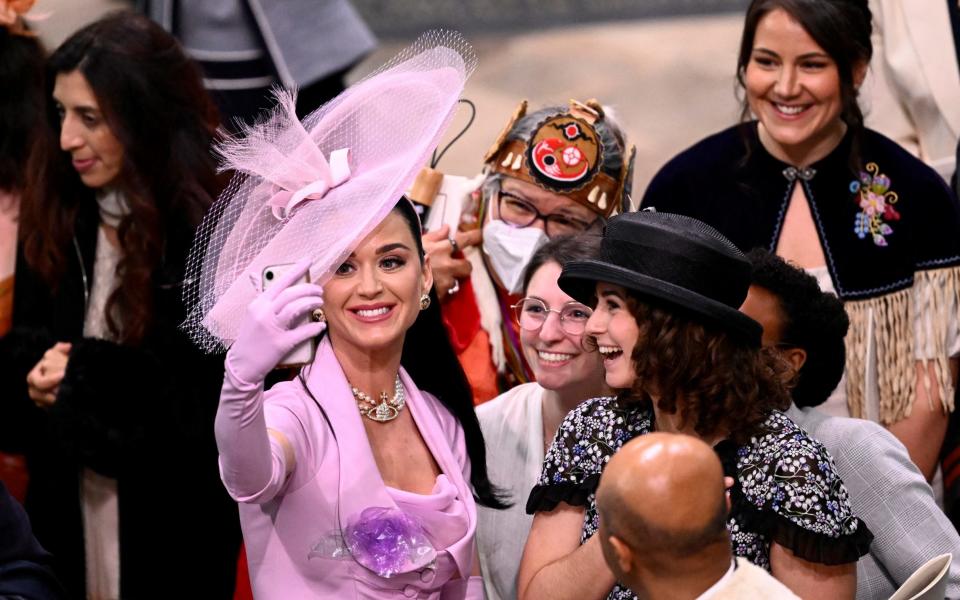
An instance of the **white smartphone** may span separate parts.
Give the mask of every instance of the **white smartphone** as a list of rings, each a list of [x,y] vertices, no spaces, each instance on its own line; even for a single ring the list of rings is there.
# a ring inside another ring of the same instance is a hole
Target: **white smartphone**
[[[281,359],[280,363],[274,368],[285,368],[298,367],[312,362],[315,354],[316,346],[315,341],[312,337],[298,345]],[[293,263],[267,266],[262,272],[261,285],[262,291],[266,291],[270,286],[278,281],[287,271],[295,266]],[[309,283],[309,272],[308,272],[294,283]],[[308,323],[312,316],[308,313],[297,326]]]

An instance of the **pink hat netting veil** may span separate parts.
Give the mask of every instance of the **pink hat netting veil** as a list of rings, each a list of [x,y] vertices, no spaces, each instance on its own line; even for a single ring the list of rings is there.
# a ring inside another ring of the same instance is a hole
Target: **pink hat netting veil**
[[[408,188],[451,121],[466,80],[477,64],[473,49],[458,32],[436,30],[427,32],[383,66],[299,122],[295,115],[293,95],[278,92],[278,106],[268,118],[221,144],[222,168],[238,172],[203,219],[188,258],[184,296],[188,317],[182,326],[198,346],[208,352],[221,352],[235,340],[247,306],[261,290],[261,275],[265,267],[311,258],[310,280],[323,284],[364,237],[382,221]]]

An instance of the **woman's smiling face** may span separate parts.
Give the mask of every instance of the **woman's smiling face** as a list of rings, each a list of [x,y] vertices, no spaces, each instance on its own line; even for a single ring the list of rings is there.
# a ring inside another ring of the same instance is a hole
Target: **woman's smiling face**
[[[784,10],[778,8],[764,15],[757,24],[752,51],[745,70],[744,83],[750,109],[759,120],[770,139],[790,156],[810,156],[822,154],[823,147],[835,143],[844,130],[842,119],[843,97],[838,67],[833,58],[823,50],[797,20]],[[856,70],[855,78],[859,84],[865,71],[865,67]]]
[[[414,322],[420,311],[420,297],[429,290],[432,284],[432,274],[427,261],[421,264],[418,248],[409,226],[403,217],[396,210],[391,212],[377,228],[364,239],[324,286],[324,310],[331,340],[336,345],[347,344],[361,351],[376,351],[402,345],[405,333]]]
[[[633,350],[639,338],[640,330],[636,320],[631,312],[627,303],[627,290],[621,286],[603,282],[596,283],[597,305],[586,325],[586,334],[593,338],[603,359],[603,363],[607,385],[614,389],[626,389],[631,387],[636,379],[636,372],[632,358]]]
[[[570,322],[565,325],[567,329],[581,328],[591,313],[589,308],[579,303],[560,289],[557,283],[562,268],[556,261],[548,261],[538,268],[531,278],[526,290],[525,299],[538,300],[543,304],[532,302],[521,310],[536,311],[527,316],[534,323],[544,318],[543,309],[549,310],[538,329],[528,329],[523,326],[524,316],[521,312],[520,338],[525,357],[534,374],[536,381],[544,388],[558,391],[572,387],[577,387],[588,381],[599,382],[602,378],[603,367],[597,352],[586,352],[582,346],[582,333],[571,333],[565,329],[557,311],[565,311]]]

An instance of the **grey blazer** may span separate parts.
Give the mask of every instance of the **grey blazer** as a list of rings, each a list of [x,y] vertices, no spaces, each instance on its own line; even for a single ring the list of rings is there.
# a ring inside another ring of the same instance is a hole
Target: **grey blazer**
[[[791,407],[786,414],[812,436],[824,444],[834,459],[837,470],[846,486],[854,513],[866,523],[874,537],[869,553],[859,560],[857,566],[857,600],[887,599],[918,568],[929,559],[944,553],[952,553],[955,558],[948,575],[947,598],[960,600],[960,537],[949,520],[935,502],[931,488],[909,457],[906,448],[882,426],[867,420],[830,416],[815,409]]]
[[[376,44],[375,37],[348,0],[203,0],[207,2],[214,1],[224,5],[244,3],[251,13],[281,82],[285,88],[303,87],[354,64],[372,50]],[[177,0],[137,0],[138,7],[167,30],[173,32],[174,8]]]

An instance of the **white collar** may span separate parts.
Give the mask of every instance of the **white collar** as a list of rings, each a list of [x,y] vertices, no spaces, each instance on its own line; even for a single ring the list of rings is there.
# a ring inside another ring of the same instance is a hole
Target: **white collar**
[[[724,585],[726,585],[733,576],[736,569],[736,558],[731,558],[731,564],[726,573],[714,584],[700,595],[696,600],[710,600],[718,593]]]
[[[116,189],[98,191],[96,198],[98,205],[101,222],[116,229],[123,217],[130,213],[130,209],[125,197]]]

